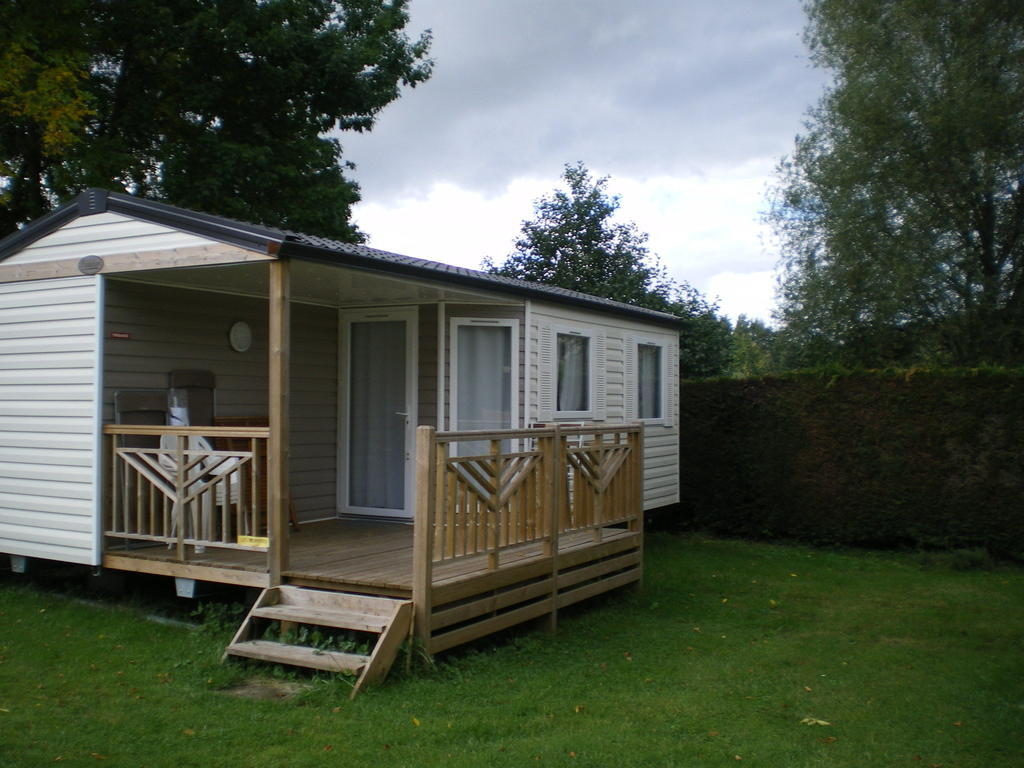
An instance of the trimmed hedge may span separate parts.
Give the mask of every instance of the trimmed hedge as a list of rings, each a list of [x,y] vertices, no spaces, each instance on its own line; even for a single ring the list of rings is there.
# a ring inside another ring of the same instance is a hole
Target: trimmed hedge
[[[763,379],[684,382],[681,394],[681,521],[688,525],[729,535],[796,539],[815,543],[866,546],[985,547],[995,553],[1024,559],[1024,376],[1019,372],[977,371],[798,374]]]

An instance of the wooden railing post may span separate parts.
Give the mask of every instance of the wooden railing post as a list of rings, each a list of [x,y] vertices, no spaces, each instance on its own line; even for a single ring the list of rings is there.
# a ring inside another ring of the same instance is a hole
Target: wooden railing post
[[[493,571],[499,567],[499,547],[501,543],[501,534],[503,527],[502,514],[499,501],[503,490],[501,479],[503,467],[503,459],[501,455],[501,441],[493,438],[490,442],[490,455],[494,468],[494,490],[490,498],[485,513],[486,518],[485,544],[487,555],[488,568]]]
[[[186,554],[184,541],[185,511],[185,459],[184,445],[187,438],[178,434],[175,439],[175,461],[176,465],[175,478],[175,498],[174,509],[172,513],[175,517],[177,540],[177,555],[179,560],[185,560]]]
[[[557,423],[553,429],[550,436],[544,439],[547,449],[544,456],[546,485],[544,492],[549,540],[547,544],[549,554],[551,558],[551,588],[550,595],[551,607],[546,619],[546,629],[551,632],[556,631],[557,625],[559,558],[559,540],[561,517],[562,488],[566,471],[563,448],[563,439]]]
[[[413,572],[414,632],[424,653],[430,654],[432,599],[431,591],[434,544],[434,527],[436,511],[436,472],[437,450],[434,427],[418,426],[416,433],[416,462]]]
[[[635,516],[630,526],[638,535],[640,552],[643,552],[644,521],[644,484],[643,480],[644,466],[644,424],[640,421],[637,431],[630,433],[631,446],[630,459],[632,466],[631,478],[633,483],[632,494]],[[637,566],[639,576],[637,586],[642,584],[644,562],[642,556]]]

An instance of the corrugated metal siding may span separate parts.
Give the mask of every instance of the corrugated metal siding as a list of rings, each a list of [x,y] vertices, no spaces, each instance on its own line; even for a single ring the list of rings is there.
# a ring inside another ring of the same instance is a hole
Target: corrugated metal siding
[[[113,420],[113,392],[118,389],[165,389],[169,370],[196,367],[215,373],[217,416],[267,418],[267,303],[261,299],[109,280],[107,294],[106,332],[127,332],[132,338],[106,340],[104,410],[104,420]],[[299,519],[314,519],[336,513],[337,395],[337,325],[335,309],[299,304],[292,304],[291,393],[291,492]],[[252,348],[244,354],[231,351],[226,338],[231,323],[245,319],[253,330]]]
[[[86,564],[97,564],[94,451],[97,425],[95,415],[97,298],[99,294],[98,278],[85,276],[46,281],[0,285],[0,552]]]
[[[635,372],[627,366],[628,340],[636,336],[654,337],[664,344],[669,355],[677,354],[677,335],[660,327],[631,321],[623,321],[606,315],[544,304],[532,304],[530,327],[530,359],[527,366],[527,385],[530,389],[530,411],[527,416],[529,422],[541,421],[539,406],[541,385],[554,374],[543,370],[540,351],[542,330],[553,326],[589,329],[603,336],[605,351],[604,362],[595,373],[604,383],[605,403],[603,423],[611,424],[632,421],[627,406],[627,394],[637,384],[633,379]],[[676,417],[679,388],[676,366],[668,365],[666,371],[668,386],[668,415],[674,417],[646,423],[644,447],[644,507],[649,510],[679,501],[678,459],[679,445],[679,425]]]
[[[169,249],[212,244],[210,240],[167,227],[141,221],[118,214],[102,213],[75,219],[56,231],[34,242],[18,253],[5,260],[4,265],[25,264],[63,259],[80,258],[86,255],[104,256],[109,254]]]

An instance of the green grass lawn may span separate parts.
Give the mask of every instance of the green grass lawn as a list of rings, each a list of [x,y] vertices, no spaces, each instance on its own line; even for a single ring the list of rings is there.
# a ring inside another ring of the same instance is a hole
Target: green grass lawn
[[[232,631],[211,621],[199,629],[148,620],[151,609],[113,600],[86,602],[39,589],[9,575],[0,579],[0,766],[346,766],[732,766],[928,766],[993,768],[1024,765],[1024,569],[1007,567],[962,571],[909,554],[831,552],[808,548],[654,534],[649,537],[645,587],[588,603],[563,615],[557,635],[525,631],[443,656],[433,670],[392,677],[386,685],[349,702],[346,680],[287,673],[270,667],[218,662]],[[249,700],[227,695],[223,689],[244,679],[277,674],[311,683],[307,691],[287,700]]]

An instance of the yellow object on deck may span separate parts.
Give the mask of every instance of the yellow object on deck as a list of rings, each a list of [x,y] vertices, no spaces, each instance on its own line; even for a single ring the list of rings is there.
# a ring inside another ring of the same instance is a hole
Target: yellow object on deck
[[[244,535],[238,535],[237,539],[237,543],[242,546],[259,547],[265,548],[269,546],[269,537],[263,537]]]

